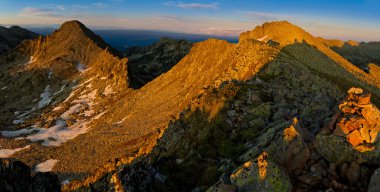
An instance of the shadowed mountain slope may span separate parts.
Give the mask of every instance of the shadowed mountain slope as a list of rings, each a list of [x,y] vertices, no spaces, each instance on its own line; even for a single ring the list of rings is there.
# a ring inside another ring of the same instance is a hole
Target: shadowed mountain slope
[[[380,52],[380,43],[378,42],[367,42],[369,43],[363,42],[359,43],[352,41],[344,42],[337,40],[336,39],[333,43],[331,40],[326,40],[323,42],[333,50],[349,61],[363,70],[368,72],[368,64],[370,63],[374,63],[378,65],[380,65],[380,57],[378,53]]]
[[[38,37],[38,35],[32,32],[17,26],[12,26],[9,28],[4,27],[0,26],[0,55],[8,52],[14,48],[25,40],[32,39],[34,39]]]
[[[167,72],[185,56],[189,53],[192,43],[185,40],[178,40],[167,38],[161,38],[159,41],[150,46],[144,47],[131,47],[126,50],[125,56],[128,57],[129,62],[128,63],[129,78],[131,87],[135,88],[139,88],[163,73]]]

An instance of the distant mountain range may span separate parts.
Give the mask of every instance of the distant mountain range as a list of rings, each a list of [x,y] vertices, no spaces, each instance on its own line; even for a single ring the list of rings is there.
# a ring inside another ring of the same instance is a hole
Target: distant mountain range
[[[92,30],[97,34],[101,36],[105,41],[115,48],[119,50],[124,50],[129,47],[134,46],[147,46],[159,41],[161,37],[166,37],[179,40],[183,39],[192,42],[198,42],[203,41],[209,38],[215,38],[222,39],[226,40],[230,42],[237,42],[238,37],[232,37],[211,35],[199,34],[191,34],[172,32],[161,31],[149,30],[120,30],[114,29],[116,30]],[[51,34],[55,30],[51,28],[38,28],[28,27],[28,29],[38,34],[45,35]]]

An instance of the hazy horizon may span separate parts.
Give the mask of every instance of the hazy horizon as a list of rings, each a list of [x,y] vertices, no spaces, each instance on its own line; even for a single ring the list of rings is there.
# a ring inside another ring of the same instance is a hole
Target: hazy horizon
[[[51,27],[56,28],[65,21],[72,20],[79,20],[91,29],[100,30],[146,30],[219,36],[236,37],[242,32],[250,30],[264,22],[286,20],[301,27],[315,36],[332,39],[363,41],[380,41],[380,27],[378,23],[380,16],[376,10],[380,3],[374,0],[345,1],[341,0],[330,2],[326,0],[315,2],[300,2],[293,0],[287,1],[271,0],[263,2],[258,0],[248,1],[243,0],[237,1],[218,0],[184,1],[168,1],[162,0],[158,1],[148,0],[136,2],[131,2],[124,0],[102,0],[96,1],[82,0],[76,1],[70,0],[58,3],[51,0],[32,1],[22,0],[16,2],[9,0],[0,2],[0,24],[5,26],[16,25],[23,27]]]

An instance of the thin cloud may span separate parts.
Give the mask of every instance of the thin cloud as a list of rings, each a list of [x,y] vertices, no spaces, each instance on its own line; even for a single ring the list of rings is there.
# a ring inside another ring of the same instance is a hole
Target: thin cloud
[[[101,2],[98,2],[91,4],[97,8],[103,8],[107,7],[107,4]]]
[[[87,5],[78,5],[76,4],[72,6],[75,8],[82,9],[86,9],[90,7]]]
[[[173,1],[169,1],[163,4],[167,6],[179,7],[177,8],[188,9],[217,9],[219,8],[219,4],[217,3],[201,4],[203,3],[184,3],[179,1],[177,2]]]
[[[243,11],[243,15],[248,19],[252,21],[252,20],[260,22],[271,21],[277,20],[292,19],[290,16],[281,14],[266,12],[248,11],[244,12]]]
[[[61,5],[54,5],[56,8],[62,11],[65,10],[65,7]]]
[[[57,17],[61,15],[59,14],[57,14],[55,9],[49,8],[42,8],[26,7],[20,13],[21,16],[31,16],[48,17]]]

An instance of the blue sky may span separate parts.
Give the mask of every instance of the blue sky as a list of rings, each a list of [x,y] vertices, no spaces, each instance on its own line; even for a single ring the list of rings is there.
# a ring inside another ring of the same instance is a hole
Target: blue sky
[[[296,0],[208,0],[189,1],[185,0],[180,1],[156,0],[100,0],[96,1],[84,0],[6,0],[0,0],[0,24],[4,25],[39,26],[47,26],[58,25],[65,21],[74,19],[79,20],[91,28],[96,29],[147,29],[194,33],[236,36],[243,31],[250,30],[266,21],[281,20],[287,20],[303,28],[314,35],[329,38],[338,38],[344,40],[350,39],[367,41],[374,40],[380,40],[380,0],[320,0],[316,1]]]

